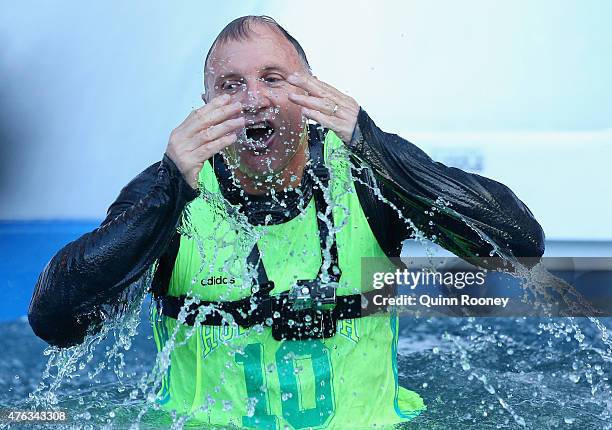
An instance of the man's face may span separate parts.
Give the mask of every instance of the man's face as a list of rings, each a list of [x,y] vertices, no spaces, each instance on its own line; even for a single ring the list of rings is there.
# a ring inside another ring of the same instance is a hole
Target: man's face
[[[253,34],[249,39],[224,42],[215,47],[209,59],[205,73],[208,90],[205,100],[210,101],[213,97],[223,94],[231,95],[232,102],[240,101],[243,105],[243,111],[246,121],[246,128],[237,142],[226,150],[226,155],[230,158],[231,164],[236,164],[241,171],[249,177],[274,175],[279,173],[287,166],[298,150],[304,123],[300,107],[288,99],[289,92],[301,92],[286,81],[287,76],[295,72],[305,72],[305,67],[294,47],[277,31],[265,25],[257,24],[252,26]]]

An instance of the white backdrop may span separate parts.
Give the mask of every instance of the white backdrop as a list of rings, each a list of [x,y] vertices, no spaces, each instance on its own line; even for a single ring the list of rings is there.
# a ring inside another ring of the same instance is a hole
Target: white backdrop
[[[383,129],[401,134],[444,162],[455,163],[506,183],[530,206],[550,238],[583,239],[612,239],[612,205],[609,192],[612,133],[612,28],[612,1],[425,1],[390,2],[336,1],[283,2],[279,1],[171,2],[15,2],[3,5],[0,17],[0,219],[100,218],[123,185],[143,168],[161,158],[170,131],[198,103],[202,87],[202,62],[212,39],[228,21],[243,14],[268,14],[276,18],[304,46],[316,75],[354,96]],[[477,159],[476,166],[464,161],[466,152]]]

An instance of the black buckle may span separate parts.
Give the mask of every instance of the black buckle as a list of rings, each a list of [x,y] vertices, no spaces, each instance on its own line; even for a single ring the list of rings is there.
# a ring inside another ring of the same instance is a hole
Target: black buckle
[[[278,341],[285,340],[291,340],[295,341],[313,339],[329,338],[335,336],[337,325],[337,319],[331,310],[325,310],[313,308],[298,310],[294,310],[292,304],[287,295],[282,295],[273,303],[272,332],[273,338]]]
[[[272,335],[275,340],[300,340],[329,338],[335,335],[337,326],[337,318],[329,307],[336,303],[336,289],[330,285],[321,285],[318,280],[300,280],[291,291],[282,293],[273,300],[272,307],[273,314],[272,319]]]

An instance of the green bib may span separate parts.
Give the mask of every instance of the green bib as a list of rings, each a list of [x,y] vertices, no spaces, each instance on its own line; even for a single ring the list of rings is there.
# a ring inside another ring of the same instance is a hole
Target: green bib
[[[309,428],[350,429],[386,426],[409,420],[426,408],[419,395],[398,385],[397,362],[398,321],[396,315],[382,314],[338,321],[337,334],[331,338],[302,341],[274,341],[269,327],[243,328],[233,323],[222,326],[184,325],[153,310],[152,317],[155,339],[159,352],[171,341],[170,363],[164,375],[157,401],[163,409],[190,416],[189,424],[264,429],[304,429]],[[322,261],[314,198],[296,218],[282,224],[259,226],[248,225],[236,210],[224,202],[212,165],[207,162],[199,175],[203,193],[188,206],[189,217],[183,224],[180,245],[168,291],[169,296],[185,295],[204,300],[236,300],[250,295],[252,275],[246,262],[248,254],[257,242],[268,277],[276,283],[272,295],[290,289],[298,279],[314,279],[318,274]],[[328,202],[332,209],[338,252],[338,264],[342,273],[337,295],[361,293],[361,257],[386,257],[377,242],[360,205],[350,174],[350,165],[341,140],[331,131],[325,136],[325,162],[331,172]],[[164,354],[158,354],[158,359],[163,360]]]

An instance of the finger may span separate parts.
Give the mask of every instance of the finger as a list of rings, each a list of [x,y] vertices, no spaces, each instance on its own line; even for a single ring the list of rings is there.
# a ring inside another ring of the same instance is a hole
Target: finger
[[[327,91],[330,94],[338,96],[341,99],[346,97],[348,96],[341,91],[327,83],[323,81],[319,80],[315,77],[318,83],[321,87],[323,91]]]
[[[305,74],[299,74],[295,73],[288,76],[287,80],[290,84],[300,88],[315,96],[323,97],[327,95],[326,87],[322,86],[320,81],[311,75]]]
[[[232,118],[236,118],[240,113],[242,109],[242,105],[239,101],[231,104],[218,107],[205,113],[196,113],[192,121],[186,125],[185,132],[189,135],[193,136],[203,130]]]
[[[303,82],[304,86],[294,85],[303,89],[307,86],[312,89],[306,91],[311,94],[317,96],[336,100],[338,104],[343,106],[348,107],[347,95],[345,94],[334,87],[320,80],[316,77],[311,75],[295,74],[289,76],[287,80],[290,84],[295,79]]]
[[[238,130],[245,126],[245,117],[240,117],[238,118],[230,119],[201,131],[195,135],[195,138],[200,141],[200,144],[213,141],[225,135],[229,134]]]
[[[212,109],[220,107],[226,105],[230,100],[230,95],[224,94],[211,100],[211,103],[205,105],[199,108],[192,110],[190,113],[177,128],[184,128],[196,118],[200,115]]]
[[[334,109],[337,104],[333,101],[329,99],[309,96],[291,93],[290,92],[288,96],[291,101],[297,104],[304,107],[317,110],[328,115],[332,115],[338,113],[338,108],[334,113]]]
[[[335,116],[331,116],[317,110],[311,109],[305,107],[302,110],[304,116],[315,121],[325,127],[334,130],[338,128],[338,120]]]
[[[223,136],[215,140],[202,145],[197,148],[192,153],[201,160],[206,160],[208,159],[236,141],[237,137],[234,133],[229,135]]]
[[[214,109],[224,105],[228,104],[231,99],[231,97],[227,94],[222,94],[211,99],[210,103],[205,103],[204,107],[208,106]],[[204,95],[202,95],[203,101],[204,99]]]

